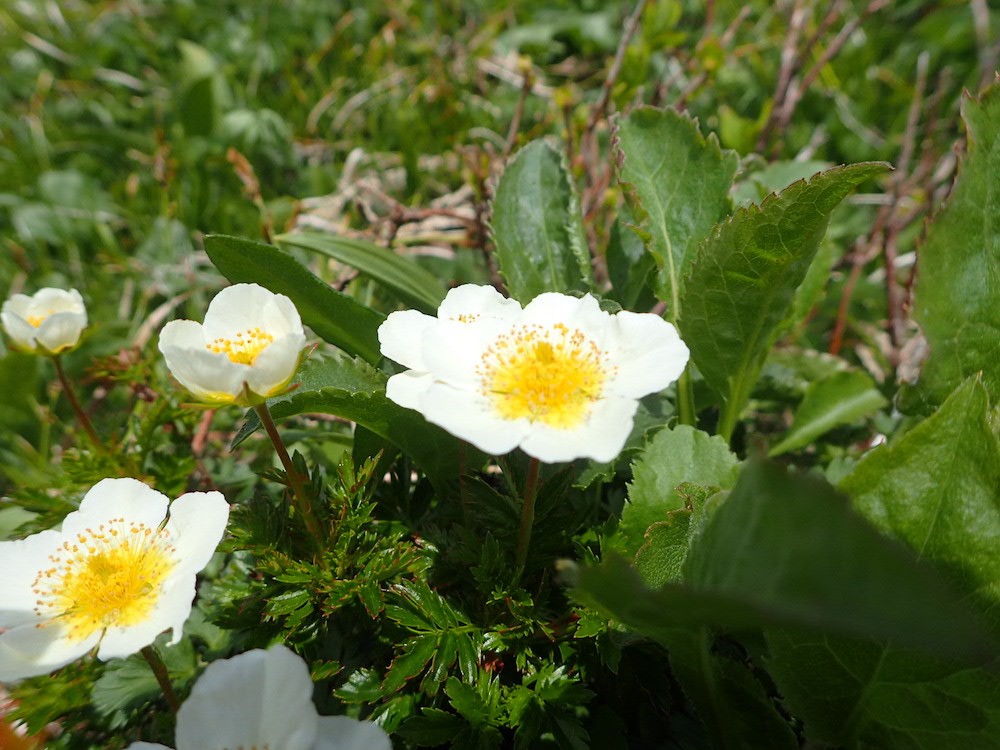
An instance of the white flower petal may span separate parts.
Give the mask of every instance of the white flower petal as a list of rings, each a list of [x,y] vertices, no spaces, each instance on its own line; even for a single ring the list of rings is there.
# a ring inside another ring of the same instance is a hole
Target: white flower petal
[[[293,302],[286,295],[272,294],[271,298],[262,310],[263,322],[263,328],[276,337],[290,335],[298,335],[304,340],[305,336],[300,316]]]
[[[186,493],[173,502],[170,507],[170,517],[166,528],[170,533],[179,563],[180,569],[192,573],[196,573],[202,570],[212,557],[225,531],[228,520],[230,509],[222,494],[216,491]]]
[[[126,750],[172,750],[172,749],[160,744],[143,742],[134,742],[127,747]]]
[[[0,315],[0,321],[16,347],[30,352],[36,349],[36,339],[37,329],[29,324],[22,316],[8,310],[8,302],[4,306],[4,310]]]
[[[653,314],[642,314],[623,311],[614,316],[616,346],[613,355],[618,369],[607,390],[605,395],[638,398],[662,390],[680,377],[689,359],[689,351],[672,324]]]
[[[412,409],[419,410],[422,397],[435,381],[432,374],[410,370],[390,377],[386,384],[386,396],[391,400],[401,406]]]
[[[423,338],[422,357],[427,366],[427,371],[433,374],[437,380],[476,390],[481,384],[477,369],[481,365],[484,354],[500,335],[510,329],[510,322],[483,319],[470,323],[441,321],[438,325],[428,329]]]
[[[41,627],[35,624],[24,624],[0,634],[0,682],[8,682],[47,673],[66,665],[87,653],[96,645],[101,633],[96,632],[84,640],[68,639],[59,622],[50,622]]]
[[[571,328],[577,328],[590,338],[595,338],[595,333],[602,331],[609,323],[612,317],[609,313],[602,311],[596,298],[588,294],[580,298],[557,293],[543,293],[532,300],[525,308],[519,322],[546,325],[561,323]]]
[[[268,316],[267,310],[272,310],[272,315],[277,312],[271,304],[275,294],[256,284],[235,284],[221,290],[211,301],[206,312],[204,322],[206,340],[210,341],[220,337],[231,338],[238,332],[257,327],[266,329]]]
[[[66,311],[54,313],[45,318],[38,327],[36,338],[36,342],[50,352],[57,353],[66,349],[76,346],[87,323],[86,315],[77,312]]]
[[[163,343],[161,338],[160,349],[164,356],[169,370],[182,386],[198,398],[213,403],[231,403],[241,394],[248,370],[247,366],[231,361],[226,354],[213,352],[203,346],[196,348],[183,348]]]
[[[391,742],[387,734],[382,728],[370,721],[362,721],[343,716],[319,717],[316,741],[312,750],[391,750]]]
[[[156,529],[165,517],[169,501],[166,496],[134,478],[109,478],[100,481],[85,494],[78,510],[67,515],[62,525],[62,536],[71,538],[107,523],[114,518],[123,518],[127,523],[144,524],[147,528]]]
[[[414,310],[392,312],[379,327],[378,332],[381,353],[386,357],[406,367],[416,370],[426,370],[422,354],[423,335],[428,329],[437,324],[437,319]]]
[[[63,534],[54,530],[46,530],[22,540],[0,542],[0,628],[12,628],[23,624],[40,622],[35,611],[37,596],[32,590],[36,575],[50,565],[49,557],[61,543]]]
[[[497,417],[488,402],[479,394],[442,383],[434,383],[427,390],[421,400],[420,410],[427,420],[442,427],[454,435],[471,443],[484,452],[496,455],[504,454],[514,449],[528,433],[531,424],[525,419],[508,420]]]
[[[25,320],[31,315],[30,310],[32,303],[32,297],[24,294],[14,294],[2,304],[2,312],[13,315]]]
[[[207,667],[178,713],[176,735],[178,750],[211,750],[269,745],[282,750],[311,750],[315,741],[318,715],[312,702],[313,687],[304,661],[284,646],[277,645],[267,650],[252,650],[229,659],[215,661]]]
[[[257,356],[252,366],[245,366],[244,378],[252,392],[264,397],[269,397],[286,386],[295,374],[301,352],[305,345],[305,334],[289,333],[270,344]]]
[[[31,298],[31,303],[28,309],[28,315],[47,315],[60,312],[68,312],[83,313],[85,325],[86,317],[85,308],[82,297],[76,289],[65,290],[56,288],[47,287],[37,291]]]
[[[459,320],[460,316],[490,318],[509,321],[517,318],[521,312],[521,305],[515,300],[505,297],[493,287],[467,284],[450,289],[438,309],[438,319],[443,320]]]
[[[601,462],[610,462],[620,453],[632,428],[634,415],[638,407],[638,401],[631,399],[610,398],[597,401],[584,425],[573,429],[556,429],[541,423],[533,423],[529,436],[519,445],[526,453],[546,463],[570,461],[582,457]]]
[[[125,627],[112,625],[107,628],[100,643],[97,657],[105,661],[114,658],[124,658],[139,651],[154,642],[158,635],[168,629],[172,629],[171,643],[177,643],[182,636],[184,624],[190,615],[195,594],[196,579],[193,573],[183,573],[170,576],[165,582],[148,616],[142,622]]]
[[[160,332],[158,345],[161,352],[167,347],[183,350],[205,348],[207,341],[203,326],[199,323],[189,320],[174,320],[165,324]]]

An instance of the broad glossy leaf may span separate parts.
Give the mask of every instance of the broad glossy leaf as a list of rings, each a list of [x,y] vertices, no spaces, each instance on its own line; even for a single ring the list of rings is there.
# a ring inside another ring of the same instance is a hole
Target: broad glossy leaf
[[[668,513],[685,508],[684,499],[675,489],[684,482],[727,489],[731,488],[736,478],[738,461],[723,440],[689,426],[682,425],[673,428],[660,430],[647,445],[638,460],[633,463],[633,479],[629,487],[628,499],[622,511],[621,530],[627,551],[633,553],[642,545],[644,534],[651,524],[668,520]]]
[[[205,238],[205,250],[219,271],[232,283],[256,283],[274,292],[286,295],[294,302],[304,323],[325,340],[373,364],[381,359],[376,330],[384,319],[382,314],[337,291],[317,277],[292,257],[272,246],[240,238],[220,235],[211,235]]]
[[[696,122],[672,109],[662,110],[641,106],[618,122],[616,134],[620,181],[639,230],[658,266],[657,296],[668,304],[667,317],[676,320],[684,271],[696,246],[731,209],[729,192],[739,161],[734,151],[722,151],[714,134],[704,139]]]
[[[335,353],[312,356],[295,377],[299,387],[287,394],[267,401],[272,416],[278,420],[305,413],[321,413],[332,414],[362,425],[397,446],[418,464],[436,484],[448,484],[457,480],[460,474],[477,469],[486,458],[482,454],[440,428],[427,422],[418,412],[397,405],[385,396],[385,376],[364,363]],[[260,427],[256,413],[251,410],[247,414],[246,421],[233,442],[234,447]]]
[[[435,276],[412,260],[369,242],[327,233],[303,232],[280,235],[274,239],[279,245],[297,247],[320,253],[349,266],[370,277],[392,293],[405,304],[428,313],[434,313],[447,292]]]
[[[703,526],[706,516],[706,503],[718,491],[714,488],[708,488],[689,483],[678,486],[678,492],[685,496],[685,507],[668,512],[666,520],[652,524],[645,532],[643,544],[636,553],[635,566],[645,582],[652,588],[657,588],[666,583],[681,580],[683,567],[692,543]]]
[[[1000,402],[1000,236],[997,207],[1000,190],[1000,86],[994,84],[984,92],[980,100],[965,99],[962,112],[968,129],[969,149],[955,186],[944,209],[932,220],[926,242],[919,252],[914,314],[930,346],[930,353],[921,373],[914,400],[932,406],[941,403],[966,377],[982,371],[984,383],[994,402]]]
[[[524,146],[507,165],[498,185],[493,205],[492,226],[499,267],[511,296],[523,303],[544,292],[586,291],[592,286],[590,263],[576,191],[561,154],[541,139]]]
[[[791,186],[760,204],[738,210],[734,216],[716,228],[695,252],[684,287],[679,328],[699,370],[724,401],[719,431],[727,440],[755,382],[772,343],[775,329],[785,316],[798,287],[802,284],[825,231],[831,211],[858,185],[887,169],[883,163],[864,163],[833,169]]]
[[[995,661],[984,669],[969,669],[900,648],[896,639],[889,643],[810,637],[787,633],[768,633],[772,672],[791,707],[806,720],[807,731],[815,738],[837,744],[892,748],[1000,748],[1000,663]],[[987,615],[995,634],[1000,632],[997,611],[1000,588],[1000,448],[987,419],[987,397],[982,383],[972,379],[957,390],[936,413],[889,446],[875,449],[841,485],[853,495],[855,506],[885,533],[898,538],[949,577],[970,602]]]
[[[837,426],[855,421],[870,415],[888,403],[867,374],[859,371],[847,371],[835,373],[815,382],[809,386],[802,401],[796,410],[792,425],[782,439],[771,448],[769,455],[774,456],[806,446],[818,437]]]
[[[576,592],[585,602],[604,610],[629,627],[658,640],[666,639],[676,626],[707,625],[729,629],[787,627],[820,632],[890,637],[911,645],[980,663],[994,652],[993,640],[956,594],[929,566],[921,565],[910,550],[886,538],[851,510],[845,498],[824,482],[809,477],[791,476],[772,464],[750,462],[727,499],[713,513],[685,561],[683,584],[668,584],[655,591],[649,589],[635,570],[616,558],[580,572]]]

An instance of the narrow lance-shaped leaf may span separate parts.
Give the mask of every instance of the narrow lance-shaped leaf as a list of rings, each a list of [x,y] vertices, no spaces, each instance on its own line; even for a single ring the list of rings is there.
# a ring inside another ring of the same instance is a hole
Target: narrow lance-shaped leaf
[[[887,404],[885,397],[878,391],[868,374],[857,371],[846,371],[832,374],[810,384],[802,401],[796,411],[792,425],[781,441],[771,448],[770,455],[774,456],[809,445],[815,439],[835,427],[861,419],[873,413]]]
[[[1000,85],[994,85],[985,90],[980,100],[965,99],[962,112],[968,129],[969,149],[955,186],[944,209],[932,220],[925,245],[919,250],[914,315],[928,341],[930,353],[921,373],[916,393],[904,397],[904,406],[933,406],[942,402],[949,393],[967,377],[981,371],[986,388],[994,402],[1000,402],[1000,219],[997,202],[1000,191]]]
[[[396,254],[390,250],[366,241],[326,233],[312,232],[282,234],[275,238],[279,245],[297,247],[317,252],[354,268],[383,286],[405,304],[429,313],[434,313],[445,295],[445,289],[437,277],[410,259]]]
[[[734,151],[722,151],[715,136],[703,137],[696,122],[676,111],[639,107],[618,123],[615,135],[619,166],[618,172],[627,202],[637,222],[635,228],[646,243],[658,266],[657,296],[668,305],[667,318],[677,320],[683,274],[695,247],[730,210],[729,192],[739,161]]]
[[[767,638],[771,654],[769,668],[791,709],[805,720],[807,736],[837,746],[937,750],[942,748],[1000,750],[1000,663],[996,659],[984,668],[973,669],[903,649],[897,639],[883,643],[844,638],[820,638],[792,632],[769,632]],[[1000,555],[1000,445],[989,423],[985,387],[975,379],[969,379],[933,415],[890,445],[873,450],[841,485],[853,495],[855,506],[886,534],[896,537],[949,576],[964,598],[985,614],[995,634],[1000,633]]]
[[[864,163],[833,169],[791,186],[757,206],[745,207],[714,231],[697,249],[684,287],[679,328],[699,370],[724,401],[718,432],[728,439],[770,349],[775,329],[784,317],[795,292],[804,279],[826,229],[830,213],[857,186],[888,168],[883,163]]]
[[[303,322],[322,338],[351,354],[359,356],[375,365],[381,358],[376,330],[385,318],[382,314],[365,306],[328,285],[293,258],[275,247],[241,238],[219,235],[211,235],[205,238],[205,250],[219,271],[232,283],[256,283],[274,292],[286,295],[294,302]]]
[[[590,260],[582,225],[579,203],[575,188],[561,154],[542,140],[536,140],[523,147],[508,164],[500,180],[493,205],[492,228],[500,270],[511,296],[523,303],[544,292],[563,292],[586,291],[592,287]]]

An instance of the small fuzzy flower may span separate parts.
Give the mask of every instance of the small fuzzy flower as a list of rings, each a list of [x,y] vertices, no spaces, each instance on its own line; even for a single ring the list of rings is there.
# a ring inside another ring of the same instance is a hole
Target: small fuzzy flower
[[[219,492],[188,492],[169,505],[167,497],[133,478],[103,479],[87,492],[78,510],[67,515],[60,531],[48,530],[18,541],[0,542],[0,628],[8,629],[0,634],[0,682],[44,674],[72,662],[96,647],[100,659],[127,657],[151,643],[163,630],[173,629],[173,643],[179,640],[195,594],[195,577],[212,556],[227,524],[229,506]]]
[[[639,397],[662,390],[681,375],[690,354],[672,325],[656,315],[622,311],[613,315],[601,310],[597,300],[589,295],[578,298],[556,293],[541,294],[524,307],[488,286],[464,285],[449,291],[435,318],[412,310],[392,313],[378,331],[383,355],[411,369],[388,379],[386,394],[396,403],[419,411],[429,420],[490,454],[504,454],[518,447],[543,462],[561,462],[583,457],[608,462],[619,454],[630,432]]]
[[[276,750],[390,750],[391,744],[385,732],[375,724],[342,716],[320,717],[312,702],[313,685],[305,662],[285,646],[277,645],[267,650],[252,650],[231,658],[212,662],[195,684],[189,697],[178,712],[176,728],[177,750],[205,750],[209,748],[252,748]],[[127,750],[171,750],[163,745],[140,742],[128,746]]]
[[[17,293],[3,303],[0,321],[15,347],[24,351],[48,355],[56,354],[74,348],[78,343],[82,333],[88,322],[86,309],[82,297],[76,289],[66,290],[44,287],[32,296]]]
[[[305,336],[299,315],[293,303],[283,295],[273,293],[256,284],[237,284],[222,290],[210,303],[203,324],[188,320],[175,320],[166,324],[160,334],[159,347],[173,376],[199,400],[212,404],[233,404],[252,406],[282,392],[295,374],[305,342]]]

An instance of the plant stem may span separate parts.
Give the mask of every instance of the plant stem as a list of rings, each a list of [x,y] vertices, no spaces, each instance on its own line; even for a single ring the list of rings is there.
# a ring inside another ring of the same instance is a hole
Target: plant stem
[[[693,389],[690,376],[690,371],[687,367],[678,379],[676,388],[678,413],[680,424],[695,426],[696,422],[696,410],[694,399]]]
[[[272,443],[285,470],[286,476],[293,492],[293,496],[297,510],[301,513],[308,531],[313,537],[319,552],[324,550],[324,537],[314,512],[311,500],[307,493],[300,474],[296,470],[293,465],[283,441],[273,421],[266,403],[254,407],[254,408]]]
[[[56,372],[63,389],[78,420],[91,441],[98,451],[106,454],[108,451],[98,436],[92,424],[80,404],[63,368],[60,356],[56,355],[52,357]]]
[[[166,667],[162,660],[152,646],[146,646],[141,649],[142,656],[144,656],[158,682],[169,705],[172,711],[176,714],[180,708],[180,703],[172,687]]]
[[[530,542],[534,516],[535,500],[537,492],[540,463],[538,459],[532,458],[529,465],[524,495],[516,558],[516,567],[519,572],[524,568],[526,561]]]

